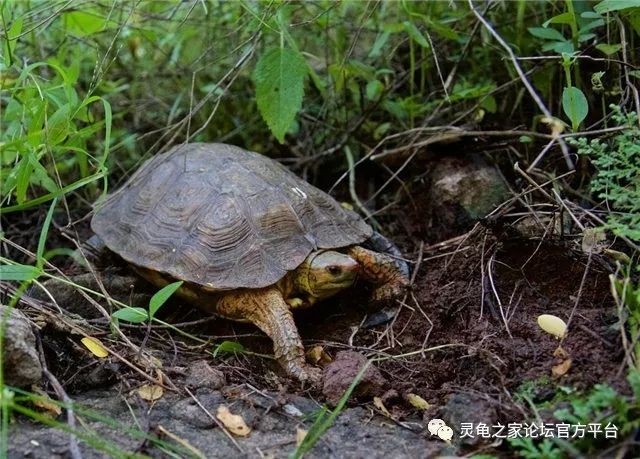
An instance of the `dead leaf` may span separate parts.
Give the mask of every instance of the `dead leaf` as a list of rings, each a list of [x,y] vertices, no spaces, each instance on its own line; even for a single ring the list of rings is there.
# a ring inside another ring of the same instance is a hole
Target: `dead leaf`
[[[583,236],[581,246],[582,250],[585,254],[594,253],[601,253],[604,247],[603,247],[606,240],[606,234],[603,230],[595,228],[586,228],[583,232]]]
[[[420,410],[426,410],[430,408],[431,406],[428,402],[418,395],[411,393],[407,393],[406,397],[409,403],[414,407]]]
[[[541,123],[542,123],[547,125],[550,129],[553,137],[556,137],[563,133],[567,125],[561,120],[555,117],[544,117],[540,119]]]
[[[162,369],[163,365],[162,361],[158,358],[152,355],[148,355],[145,351],[145,353],[138,355],[134,358],[134,362],[142,366],[146,369],[152,371],[150,370]]]
[[[247,425],[242,417],[243,416],[232,414],[229,410],[225,405],[220,405],[217,410],[216,418],[222,422],[226,429],[235,435],[240,436],[247,436],[252,431]]]
[[[610,249],[605,248],[603,251],[605,255],[614,260],[624,264],[627,265],[631,264],[631,260],[629,256],[626,254],[622,252],[616,250]]]
[[[572,359],[567,359],[557,365],[553,366],[552,371],[552,375],[555,377],[559,377],[564,375],[568,372],[570,368],[572,363]]]
[[[164,390],[162,386],[157,385],[153,384],[146,384],[141,387],[137,390],[138,394],[143,400],[150,401],[155,401],[161,398],[164,394]]]
[[[200,459],[206,459],[206,457],[200,450],[193,446],[186,440],[180,437],[165,429],[161,424],[157,426],[158,431],[159,431],[165,435],[178,443],[187,449]]]
[[[332,362],[331,358],[324,350],[322,346],[318,345],[310,349],[306,353],[306,357],[309,362],[313,364],[317,364],[319,363],[324,364],[328,364]]]
[[[385,416],[391,418],[392,416],[384,405],[380,397],[373,397],[373,402],[375,407],[379,409]]]
[[[99,358],[103,358],[108,357],[109,353],[99,339],[92,337],[83,337],[81,340],[82,344],[95,356]]]
[[[298,447],[301,445],[305,438],[308,433],[308,431],[300,428],[297,428],[296,433],[296,446]]]
[[[554,351],[553,356],[562,359],[567,359],[569,356],[568,352],[561,347],[562,346],[557,346],[559,347]]]
[[[62,409],[59,404],[56,404],[45,392],[38,388],[34,388],[34,392],[41,396],[42,398],[33,399],[33,405],[37,407],[46,412],[45,414],[53,418],[57,417],[62,413]]]

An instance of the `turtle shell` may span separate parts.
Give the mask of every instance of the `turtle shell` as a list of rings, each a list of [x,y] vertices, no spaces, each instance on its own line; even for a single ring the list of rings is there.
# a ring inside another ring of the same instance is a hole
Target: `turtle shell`
[[[363,242],[371,236],[372,228],[354,212],[343,208],[329,195],[301,179],[277,162],[260,154],[225,144],[192,144],[176,147],[147,161],[124,185],[98,206],[90,226],[110,249],[132,264],[215,290],[264,287],[276,283],[289,271],[294,270],[313,250],[339,248]]]

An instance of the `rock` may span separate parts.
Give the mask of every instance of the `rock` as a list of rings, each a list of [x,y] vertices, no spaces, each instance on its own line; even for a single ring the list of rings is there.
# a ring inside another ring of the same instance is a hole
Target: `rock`
[[[216,425],[215,420],[210,417],[198,404],[195,400],[188,398],[173,403],[170,408],[171,418],[182,421],[193,427],[200,429],[210,429]],[[223,398],[218,393],[208,396],[198,395],[198,401],[215,417],[216,408]]]
[[[42,378],[42,368],[36,348],[36,340],[29,321],[21,311],[4,306],[0,306],[0,324],[8,314],[4,330],[4,348],[2,357],[4,368],[5,383],[12,386],[25,387],[35,384],[39,384]]]
[[[366,363],[368,361],[362,354],[351,351],[340,351],[337,355],[334,361],[325,368],[324,376],[323,393],[329,403],[335,406]],[[387,382],[378,369],[370,365],[354,390],[352,396],[359,397],[371,397],[380,395],[384,393]]]
[[[468,226],[477,220],[484,217],[509,197],[509,191],[503,179],[497,170],[477,157],[470,158],[458,157],[445,157],[440,159],[433,165],[429,175],[431,184],[429,192],[429,198],[433,223],[438,227],[446,228],[458,235],[458,229]]]
[[[461,427],[463,423],[471,423],[474,429],[480,424],[484,424],[491,426],[497,423],[497,414],[495,408],[490,401],[483,397],[472,393],[456,392],[451,395],[446,404],[440,411],[439,416],[455,431],[454,438],[459,438],[461,431]],[[474,435],[474,438],[466,437],[461,442],[470,445],[476,445],[484,440],[481,436]]]
[[[226,379],[224,373],[211,367],[206,360],[199,360],[190,364],[189,367],[185,383],[192,388],[198,389],[204,387],[214,389],[219,389],[226,385]]]

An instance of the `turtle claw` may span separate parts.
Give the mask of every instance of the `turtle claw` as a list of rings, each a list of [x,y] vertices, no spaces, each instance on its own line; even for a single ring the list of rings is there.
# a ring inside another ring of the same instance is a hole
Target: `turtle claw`
[[[372,294],[371,299],[374,303],[378,304],[387,303],[391,302],[396,299],[401,299],[404,295],[409,289],[408,283],[402,282],[389,282],[391,283],[384,284],[375,289]]]
[[[297,358],[295,359],[287,359],[283,357],[278,359],[281,365],[289,376],[298,380],[305,384],[309,384],[312,386],[318,386],[322,381],[322,370],[305,363],[300,363]]]

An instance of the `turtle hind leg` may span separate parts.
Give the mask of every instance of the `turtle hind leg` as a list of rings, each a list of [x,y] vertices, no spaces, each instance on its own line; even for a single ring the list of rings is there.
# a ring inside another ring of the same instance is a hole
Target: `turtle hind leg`
[[[274,346],[274,353],[277,360],[289,375],[303,382],[318,383],[321,378],[321,370],[308,365],[305,360],[304,349],[291,312],[280,291],[274,287],[243,290],[227,293],[216,303],[216,313],[230,319],[248,321],[253,323],[272,339]]]
[[[360,274],[365,280],[375,285],[375,289],[373,293],[373,300],[377,302],[388,301],[402,297],[409,287],[410,283],[408,276],[408,270],[403,269],[397,262],[397,260],[386,254],[377,252],[358,246],[354,246],[349,249],[348,254],[359,263],[361,269]]]

